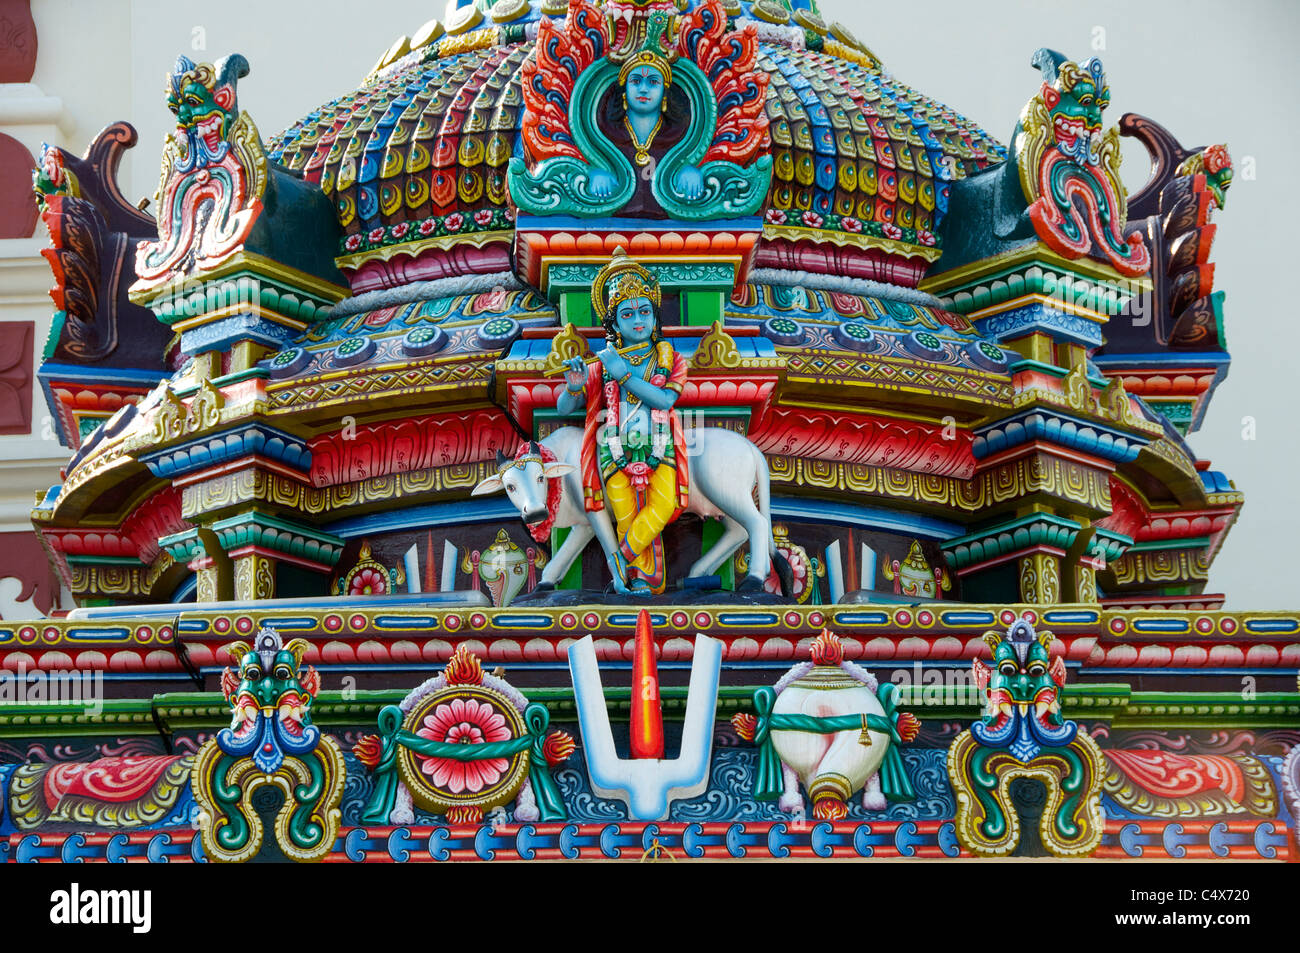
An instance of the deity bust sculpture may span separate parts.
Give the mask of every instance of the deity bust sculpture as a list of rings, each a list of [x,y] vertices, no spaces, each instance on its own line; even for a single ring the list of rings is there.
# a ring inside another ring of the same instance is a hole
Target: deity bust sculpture
[[[617,76],[617,86],[622,89],[623,124],[631,141],[634,162],[639,169],[652,165],[651,147],[664,126],[664,114],[668,107],[668,94],[673,82],[673,68],[668,58],[647,46],[624,61]],[[696,166],[686,164],[673,177],[675,189],[685,198],[693,200],[703,194],[704,182],[702,170]],[[615,187],[614,176],[597,168],[592,175],[592,192],[601,197],[612,194]]]
[[[646,50],[629,59],[621,68],[618,81],[623,90],[624,121],[635,148],[634,161],[642,167],[649,162],[649,147],[662,125],[662,115],[667,104],[666,93],[671,81],[671,67],[665,59],[652,51]]]
[[[541,19],[534,53],[522,64],[522,155],[510,157],[507,180],[512,201],[526,215],[561,215],[701,221],[749,217],[758,213],[771,186],[770,125],[765,110],[768,74],[758,66],[759,39],[754,24],[734,27],[720,0],[704,0],[688,12],[675,12],[671,4],[635,4],[618,18],[587,0],[573,0],[565,20]]]
[[[661,302],[660,286],[652,274],[618,248],[609,264],[598,273],[591,292],[592,307],[604,324],[607,342],[590,365],[578,357],[570,358],[565,374],[567,384],[556,405],[561,414],[573,414],[585,407],[586,415],[580,459],[586,509],[592,511],[608,507],[616,528],[617,550],[608,557],[616,591],[649,595],[663,592],[667,581],[662,531],[686,506],[689,481],[681,420],[674,408],[688,377],[687,362],[660,333],[657,311]]]

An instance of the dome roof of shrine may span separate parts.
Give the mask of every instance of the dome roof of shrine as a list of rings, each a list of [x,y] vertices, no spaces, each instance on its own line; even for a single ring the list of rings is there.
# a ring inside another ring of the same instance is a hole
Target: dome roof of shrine
[[[267,143],[273,158],[318,185],[333,201],[343,230],[341,267],[352,257],[384,256],[415,238],[474,244],[476,235],[512,229],[513,215],[506,182],[508,160],[521,154],[522,66],[533,51],[541,19],[563,20],[567,8],[559,1],[498,0],[486,14],[474,5],[457,9],[445,26],[434,21],[394,44],[359,88],[319,107]],[[732,2],[723,5],[732,19],[756,26],[760,43],[757,66],[768,75],[765,108],[770,124],[773,175],[764,207],[767,239],[773,232],[832,243],[877,238],[896,246],[934,246],[952,182],[1005,159],[1005,148],[971,121],[892,78],[876,57],[841,25],[827,26],[817,14],[764,0]],[[693,9],[696,0],[681,0],[680,10]]]

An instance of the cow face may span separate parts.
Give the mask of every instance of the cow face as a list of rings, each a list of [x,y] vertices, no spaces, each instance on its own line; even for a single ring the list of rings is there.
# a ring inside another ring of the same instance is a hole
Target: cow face
[[[483,495],[504,489],[509,500],[518,510],[526,524],[540,523],[553,515],[548,504],[551,498],[548,481],[562,476],[574,470],[574,465],[556,460],[545,461],[540,447],[535,441],[521,444],[515,458],[509,458],[497,451],[497,473],[481,481],[472,492],[473,496]]]

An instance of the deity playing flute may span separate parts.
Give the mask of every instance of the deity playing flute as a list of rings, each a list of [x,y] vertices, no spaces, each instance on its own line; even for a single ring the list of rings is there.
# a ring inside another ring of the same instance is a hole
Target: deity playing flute
[[[585,407],[585,424],[580,459],[586,509],[594,512],[608,507],[616,528],[617,549],[608,559],[616,591],[642,595],[662,593],[667,579],[663,530],[686,507],[689,482],[687,456],[681,421],[674,407],[688,379],[687,361],[660,334],[657,312],[661,302],[660,286],[652,274],[618,248],[611,262],[597,274],[591,293],[592,306],[606,331],[606,344],[589,364],[579,357],[570,358],[565,369],[566,386],[556,405],[561,414],[574,414]]]

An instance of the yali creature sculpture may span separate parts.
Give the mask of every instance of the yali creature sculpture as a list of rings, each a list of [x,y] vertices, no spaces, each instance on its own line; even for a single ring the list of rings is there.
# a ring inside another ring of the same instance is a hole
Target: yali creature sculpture
[[[1102,114],[1110,102],[1110,89],[1100,60],[1093,58],[1077,65],[1058,52],[1043,48],[1034,53],[1033,63],[1045,76],[1040,91],[1024,108],[1011,145],[1017,159],[1022,189],[1038,234],[1054,251],[1071,258],[1094,253],[1125,276],[1144,274],[1151,266],[1150,253],[1140,234],[1125,234],[1125,189],[1119,174],[1120,152],[1117,126],[1103,132]]]
[[[988,690],[988,706],[984,719],[956,736],[948,753],[948,772],[957,800],[956,835],[964,847],[981,856],[1005,856],[1016,850],[1021,841],[1021,825],[1011,790],[1012,781],[1027,779],[1041,783],[1046,796],[1038,833],[1046,853],[1060,857],[1087,856],[1101,844],[1104,822],[1100,799],[1105,766],[1096,743],[1073,721],[1062,718],[1061,697],[1067,675],[1062,655],[1051,656],[1052,634],[1046,631],[1036,633],[1032,624],[1022,617],[1011,624],[1004,634],[992,630],[984,635],[994,657],[991,669],[977,658],[972,664],[976,684]]]
[[[302,661],[309,644],[297,638],[286,644],[272,628],[261,627],[252,647],[239,641],[228,647],[239,669],[224,669],[222,689],[232,709],[232,723],[200,748],[195,758],[192,782],[194,796],[203,812],[199,819],[205,854],[216,862],[244,862],[259,852],[263,836],[262,821],[252,801],[255,790],[268,785],[282,789],[285,799],[275,818],[275,838],[281,851],[295,861],[317,861],[331,849],[340,824],[340,809],[346,770],[337,742],[311,723],[311,709],[320,685],[319,675],[311,665],[303,671]]]

